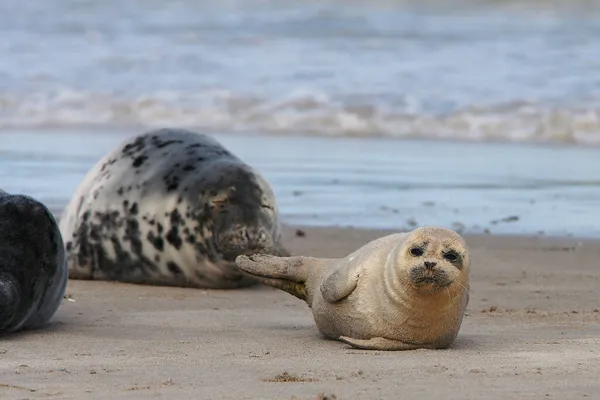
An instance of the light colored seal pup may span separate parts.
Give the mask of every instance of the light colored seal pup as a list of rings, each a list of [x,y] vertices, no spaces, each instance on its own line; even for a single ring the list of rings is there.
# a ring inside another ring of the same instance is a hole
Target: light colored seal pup
[[[67,282],[67,266],[63,242],[56,221],[45,205],[30,197],[22,195],[12,195],[0,190],[0,335],[14,332],[24,329],[33,329],[43,327],[53,316],[62,302]]]
[[[209,136],[181,129],[159,129],[130,139],[105,156],[90,170],[77,189],[61,217],[60,228],[66,244],[70,278],[120,281],[130,283],[224,289],[248,286],[258,282],[237,270],[234,260],[240,254],[262,253],[288,255],[281,243],[281,229],[275,197],[268,183],[254,170]]]
[[[321,333],[327,337],[343,341],[356,348],[384,350],[405,350],[421,348],[439,349],[449,347],[458,334],[469,298],[469,280],[470,258],[466,244],[462,237],[448,229],[436,227],[422,227],[407,233],[397,233],[374,240],[342,259],[326,259],[306,257],[278,257],[266,255],[240,256],[235,260],[240,269],[259,278],[266,284],[283,290],[305,301],[311,307],[316,324]]]

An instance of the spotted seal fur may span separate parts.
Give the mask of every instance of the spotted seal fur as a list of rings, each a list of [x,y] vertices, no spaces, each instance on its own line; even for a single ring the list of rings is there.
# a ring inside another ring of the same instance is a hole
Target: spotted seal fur
[[[253,285],[257,281],[238,271],[234,262],[236,255],[260,252],[279,255],[288,254],[281,242],[281,230],[276,202],[271,188],[258,172],[243,162],[210,136],[182,129],[158,129],[129,139],[101,159],[88,173],[76,190],[61,219],[60,226],[66,245],[70,279],[108,280],[142,284],[228,289]]]
[[[0,190],[0,334],[5,334],[23,329],[32,329],[44,326],[53,316],[62,302],[67,282],[67,267],[63,242],[58,226],[53,216],[42,203],[30,197],[22,195],[12,195]]]

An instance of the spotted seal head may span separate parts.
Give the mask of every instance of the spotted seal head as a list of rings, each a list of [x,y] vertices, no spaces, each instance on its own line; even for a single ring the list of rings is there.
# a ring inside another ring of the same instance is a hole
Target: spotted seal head
[[[269,285],[283,290],[307,302],[311,309],[319,331],[327,337],[345,342],[356,348],[386,350],[407,350],[421,348],[437,349],[449,347],[457,336],[469,298],[469,282],[470,256],[464,240],[456,232],[440,227],[422,227],[411,232],[393,234],[374,240],[344,258],[328,259],[305,257],[280,257],[269,255],[238,256],[236,261],[239,268]]]
[[[209,288],[237,288],[255,284],[257,281],[240,272],[234,261],[236,256],[258,252],[277,255],[289,254],[281,243],[281,229],[277,205],[272,189],[262,176],[210,136],[181,129],[161,129],[131,138],[101,159],[88,173],[76,190],[61,219],[60,226],[66,245],[69,263],[69,276],[73,279],[89,279],[110,280],[134,283]]]
[[[274,196],[269,187],[254,171],[247,167],[229,163],[219,166],[215,165],[215,173],[205,179],[205,186],[212,188],[207,201],[210,212],[205,215],[210,217],[202,221],[212,229],[211,235],[215,247],[225,260],[233,262],[238,255],[243,254],[265,253],[272,254],[285,254],[278,240],[280,236],[280,226]]]
[[[24,329],[30,329],[42,327],[51,319],[62,302],[67,282],[67,267],[62,239],[54,217],[44,205],[31,197],[20,195],[12,195],[0,190],[0,335]]]

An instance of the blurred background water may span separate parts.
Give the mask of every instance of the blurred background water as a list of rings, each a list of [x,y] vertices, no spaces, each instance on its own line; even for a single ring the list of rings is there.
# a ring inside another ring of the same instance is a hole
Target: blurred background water
[[[378,228],[410,229],[418,225],[444,225],[468,233],[487,233],[595,237],[600,236],[598,209],[600,198],[600,165],[596,148],[414,141],[361,138],[341,140],[337,138],[292,136],[286,137],[214,133],[217,139],[245,161],[259,170],[273,186],[284,221],[289,224]],[[21,131],[16,133],[0,133],[0,180],[5,191],[29,194],[43,200],[55,213],[60,213],[84,175],[103,155],[117,146],[130,134],[111,131],[96,132],[92,135],[58,131],[40,132]]]
[[[123,0],[3,0],[0,4],[0,148],[0,186],[7,190],[35,195],[60,210],[90,166],[127,136],[155,127],[179,126],[217,134],[220,141],[262,171],[274,186],[286,223],[398,228],[424,224],[443,224],[473,232],[511,233],[600,236],[600,59],[600,1],[391,1]]]

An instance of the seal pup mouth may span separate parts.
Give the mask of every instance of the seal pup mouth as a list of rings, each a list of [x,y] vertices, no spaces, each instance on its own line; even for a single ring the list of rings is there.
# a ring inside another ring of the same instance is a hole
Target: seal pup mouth
[[[425,262],[411,268],[409,274],[411,283],[417,287],[429,286],[433,289],[434,288],[440,289],[448,286],[453,283],[453,279],[450,278],[446,272],[441,269],[436,267],[435,263]]]

